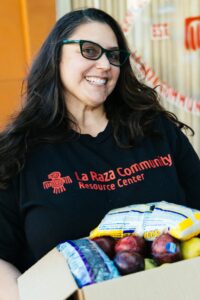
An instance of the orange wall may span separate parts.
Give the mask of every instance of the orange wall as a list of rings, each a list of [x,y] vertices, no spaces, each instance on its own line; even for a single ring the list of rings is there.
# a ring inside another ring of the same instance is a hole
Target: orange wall
[[[21,87],[22,81],[26,74],[27,69],[33,57],[55,22],[56,17],[55,14],[55,0],[7,0],[1,2],[0,9],[0,89],[0,127],[2,129],[8,119],[10,114],[20,108],[21,99],[20,98]]]

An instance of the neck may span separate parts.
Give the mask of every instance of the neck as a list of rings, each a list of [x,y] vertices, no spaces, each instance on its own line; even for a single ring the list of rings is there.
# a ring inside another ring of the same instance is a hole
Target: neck
[[[103,105],[102,107],[94,108],[85,107],[81,110],[78,110],[80,111],[73,114],[72,112],[72,114],[80,131],[81,134],[89,134],[94,137],[96,136],[105,129],[108,123],[108,119],[107,118],[104,109]]]

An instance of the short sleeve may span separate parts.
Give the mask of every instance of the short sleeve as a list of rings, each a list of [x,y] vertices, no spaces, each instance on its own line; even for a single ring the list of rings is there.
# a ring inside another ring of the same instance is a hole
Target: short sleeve
[[[19,204],[18,206],[19,200],[17,197],[18,193],[16,189],[16,185],[13,181],[6,190],[0,188],[0,258],[5,260],[11,263],[17,267],[21,272],[23,268],[22,258],[24,250],[25,244],[25,239],[21,217],[20,219]]]
[[[187,136],[175,125],[171,124],[172,128],[170,134],[167,136],[170,140],[171,148],[173,149],[174,157],[174,161],[179,179],[182,187],[183,187],[186,197],[187,206],[195,208],[200,210],[200,160],[198,156],[190,142]]]

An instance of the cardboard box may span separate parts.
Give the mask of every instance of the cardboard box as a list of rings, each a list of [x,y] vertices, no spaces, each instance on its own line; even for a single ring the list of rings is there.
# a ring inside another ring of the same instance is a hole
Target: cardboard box
[[[95,284],[79,289],[76,284],[64,258],[56,249],[53,249],[37,263],[19,277],[18,281],[20,293],[20,300],[64,300],[68,299],[83,300],[123,300],[127,299],[140,300],[170,300],[196,300],[200,299],[200,257],[171,264],[167,264],[157,268],[140,272]]]

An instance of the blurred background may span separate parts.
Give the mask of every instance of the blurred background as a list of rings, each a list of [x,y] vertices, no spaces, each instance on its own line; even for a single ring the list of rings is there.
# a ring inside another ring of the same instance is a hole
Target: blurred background
[[[156,89],[164,106],[193,128],[196,133],[194,137],[189,137],[200,157],[200,0],[74,0],[7,0],[1,2],[0,11],[0,104],[0,130],[4,127],[11,114],[18,111],[21,106],[21,98],[22,82],[35,55],[57,19],[67,12],[77,8],[94,7],[103,9],[119,21],[128,40],[131,52],[131,61],[138,78]]]

